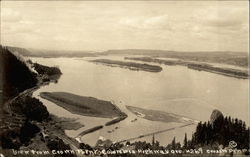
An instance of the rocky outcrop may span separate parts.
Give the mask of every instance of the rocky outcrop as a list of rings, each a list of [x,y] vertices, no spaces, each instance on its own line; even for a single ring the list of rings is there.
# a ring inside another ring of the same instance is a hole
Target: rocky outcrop
[[[211,124],[212,124],[218,119],[223,119],[224,116],[223,116],[222,112],[216,109],[214,110],[213,111],[210,117],[210,119]]]

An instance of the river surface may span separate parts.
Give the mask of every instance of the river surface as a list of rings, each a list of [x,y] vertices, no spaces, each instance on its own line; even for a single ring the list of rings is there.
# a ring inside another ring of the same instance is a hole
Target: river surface
[[[183,125],[184,124],[174,122],[168,123],[151,121],[138,117],[125,108],[126,105],[149,109],[164,111],[170,113],[174,113],[184,117],[200,121],[208,121],[213,110],[218,109],[226,116],[236,117],[245,121],[249,124],[248,116],[249,112],[248,87],[249,87],[248,80],[234,78],[203,71],[197,71],[181,66],[175,66],[159,65],[164,69],[157,73],[141,71],[135,71],[118,67],[112,67],[94,63],[88,61],[95,59],[106,58],[118,60],[123,60],[123,56],[106,56],[104,57],[66,58],[30,58],[35,62],[50,66],[59,66],[63,74],[57,83],[53,83],[42,87],[34,93],[34,96],[39,98],[47,107],[49,112],[60,117],[65,117],[74,118],[85,126],[77,130],[66,130],[67,136],[75,137],[81,132],[85,130],[98,125],[102,125],[111,119],[89,117],[73,114],[51,102],[39,97],[39,92],[54,92],[58,91],[67,92],[83,96],[89,96],[104,100],[112,101],[115,104],[123,111],[128,114],[128,118],[121,122],[104,128],[95,132],[79,137],[82,141],[94,146],[100,136],[113,141],[118,141],[134,137],[153,132]],[[196,125],[189,126],[162,133],[155,135],[155,139],[159,141],[161,145],[165,145],[171,142],[175,135],[176,140],[182,143],[186,131],[189,139],[195,130]],[[139,140],[151,141],[153,137],[146,137]],[[139,119],[133,122],[135,118]]]

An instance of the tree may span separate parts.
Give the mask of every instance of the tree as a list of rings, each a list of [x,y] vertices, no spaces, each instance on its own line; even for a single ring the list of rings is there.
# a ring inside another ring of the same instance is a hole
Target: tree
[[[183,144],[183,148],[186,149],[188,144],[187,137],[187,133],[185,133],[184,141]]]
[[[176,142],[175,137],[174,137],[171,144],[172,145],[172,149],[176,149]]]

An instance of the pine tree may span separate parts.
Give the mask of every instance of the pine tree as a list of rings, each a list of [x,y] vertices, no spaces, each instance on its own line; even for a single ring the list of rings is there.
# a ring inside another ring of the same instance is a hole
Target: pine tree
[[[155,144],[155,137],[153,133],[152,142],[152,146],[156,145]]]
[[[176,149],[176,143],[175,136],[172,141],[172,145],[171,143],[172,146],[172,149]]]
[[[187,133],[185,133],[184,141],[183,146],[184,149],[188,148],[187,147],[187,142],[188,144],[187,137]]]

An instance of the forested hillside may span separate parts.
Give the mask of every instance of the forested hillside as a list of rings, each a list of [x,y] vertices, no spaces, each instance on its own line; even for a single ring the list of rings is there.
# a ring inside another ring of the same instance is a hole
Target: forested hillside
[[[20,60],[5,47],[4,47],[0,45],[0,58],[1,70],[0,70],[2,78],[1,82],[2,84],[0,87],[2,87],[3,102],[4,102],[12,97],[16,96],[19,93],[23,91],[36,85],[37,84],[36,73],[32,72],[26,65],[25,63]]]

